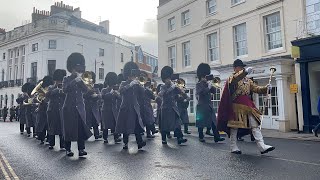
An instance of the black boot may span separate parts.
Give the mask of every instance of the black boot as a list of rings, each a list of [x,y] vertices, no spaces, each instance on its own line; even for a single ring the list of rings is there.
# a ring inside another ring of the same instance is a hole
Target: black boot
[[[67,156],[71,157],[75,154],[70,150],[67,150],[66,153]]]
[[[146,146],[146,142],[145,141],[141,141],[143,142],[138,143],[138,149],[140,149],[145,146]]]
[[[128,144],[126,142],[123,147],[124,150],[128,150]]]
[[[181,143],[186,143],[187,141],[187,139],[182,138],[178,138],[178,140],[177,140],[179,145],[183,144]]]
[[[86,156],[87,154],[87,152],[83,150],[79,150],[79,157]]]

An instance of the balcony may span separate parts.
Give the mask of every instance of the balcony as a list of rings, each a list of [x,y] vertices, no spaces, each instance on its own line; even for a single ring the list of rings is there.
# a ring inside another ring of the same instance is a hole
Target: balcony
[[[15,83],[15,81],[13,80],[12,80],[8,81],[9,88],[10,87],[14,87]]]
[[[22,86],[23,82],[23,80],[21,79],[16,79],[15,84],[17,86]]]
[[[318,14],[310,14],[308,15],[304,18],[297,21],[297,33],[296,38],[298,39],[310,37],[320,35],[320,13],[316,13]]]
[[[2,83],[2,87],[5,88],[9,86],[9,85],[8,81],[3,81]]]

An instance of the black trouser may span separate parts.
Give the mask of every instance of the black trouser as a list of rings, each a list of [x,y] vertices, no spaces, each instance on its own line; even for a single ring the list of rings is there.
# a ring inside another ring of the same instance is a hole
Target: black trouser
[[[26,127],[27,134],[31,134],[31,127]],[[35,127],[33,127],[33,133],[36,134],[35,131]]]
[[[189,123],[185,123],[184,126],[184,132],[187,133],[188,131],[188,127]]]
[[[104,130],[103,131],[103,139],[106,140],[108,139],[108,129]],[[120,135],[119,134],[113,133],[114,137],[114,139],[118,139]],[[111,130],[111,133],[113,131],[114,132],[114,130]]]
[[[77,140],[78,150],[84,150],[85,148],[85,141],[84,128],[81,121],[82,121],[80,116],[78,113],[78,138]],[[71,141],[65,141],[65,148],[67,151],[71,151]]]
[[[23,133],[24,131],[24,124],[21,124],[20,122],[20,132]]]
[[[44,141],[44,140],[46,136],[46,129],[45,127],[42,131],[42,132],[37,133],[38,137],[38,140],[43,141]]]
[[[151,133],[154,134],[155,132],[155,125],[153,124],[151,125],[147,125],[146,127],[146,131],[147,135],[151,135]]]
[[[3,117],[4,123],[6,120],[7,116],[6,113]]]
[[[136,140],[137,144],[139,144],[143,142],[143,141],[142,137],[140,133],[135,133]],[[128,144],[129,140],[129,135],[127,134],[123,134],[123,140],[124,144]]]
[[[100,135],[98,127],[98,124],[94,123],[93,128],[93,132],[95,137],[98,137]]]
[[[10,115],[10,119],[11,123],[14,117],[14,115]]]
[[[216,138],[220,138],[220,135],[214,123],[212,121],[212,128],[214,135],[215,140]],[[202,139],[204,138],[203,130],[204,129],[200,127],[198,128],[199,138]],[[207,130],[209,129],[208,127]]]
[[[49,143],[50,146],[55,146],[55,135],[48,135]],[[64,148],[65,144],[64,139],[62,135],[59,135],[60,147],[60,148]]]
[[[176,128],[174,131],[174,133],[177,138],[178,139],[179,139],[183,138],[183,134],[180,128]],[[169,132],[167,131],[161,131],[162,141],[166,141],[167,135],[170,134],[170,130]]]

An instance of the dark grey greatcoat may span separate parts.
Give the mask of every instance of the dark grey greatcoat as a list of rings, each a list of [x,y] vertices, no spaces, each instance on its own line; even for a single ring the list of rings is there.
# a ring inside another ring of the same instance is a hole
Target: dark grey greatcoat
[[[34,109],[35,111],[35,105],[33,104],[29,104],[31,105],[25,105],[25,115],[24,115],[26,119],[26,127],[34,127],[35,123],[35,117],[36,115]],[[26,99],[25,101],[27,104],[28,99]]]
[[[161,118],[159,123],[159,127],[161,131],[170,132],[168,131],[173,131],[178,128],[180,129],[181,127],[181,123],[180,114],[178,109],[176,100],[177,96],[177,95],[181,93],[181,91],[178,87],[173,88],[169,85],[165,85],[161,86],[161,89],[159,95],[162,99],[161,110]]]
[[[88,89],[82,81],[78,82],[75,81],[76,75],[71,75],[67,77],[64,77],[63,82],[63,91],[66,95],[66,96],[62,110],[63,114],[63,121],[62,125],[63,129],[63,135],[66,141],[77,141],[80,137],[77,136],[82,133],[82,137],[85,141],[92,136],[90,129],[86,124],[86,115],[84,101],[83,97],[83,93],[86,93]],[[82,132],[78,133],[79,126],[82,127]]]
[[[142,95],[141,94],[143,90],[143,88],[138,84],[131,86],[130,87],[131,80],[127,80],[127,81],[122,82],[119,89],[121,97],[122,97],[122,102],[120,106],[119,113],[116,126],[116,130],[115,132],[119,134],[132,134],[144,132],[142,118],[141,120],[140,110],[140,106],[138,102],[138,97]]]
[[[44,129],[47,128],[47,113],[46,115],[47,109],[47,103],[45,99],[43,102],[39,104],[38,109],[38,111],[36,113],[36,129],[35,129],[37,133],[43,132]]]
[[[50,87],[49,85],[48,91],[46,95],[46,98],[49,100],[48,105],[47,112],[48,130],[48,134],[51,135],[62,135],[62,109],[65,98],[65,94],[61,91],[58,90],[60,90],[57,86],[53,85],[51,85]]]
[[[100,98],[100,92],[98,88],[94,88],[92,91],[88,92],[83,96],[84,98],[85,107],[86,115],[86,123],[88,127],[92,127],[96,124],[99,124],[101,121],[101,115],[98,102]],[[92,94],[95,93],[99,96],[95,97],[92,97]]]
[[[161,116],[161,107],[162,101],[161,97],[157,96],[155,100],[157,104],[157,111],[156,124],[160,125],[158,124],[160,124]]]
[[[186,93],[181,93],[183,94],[178,95],[177,102],[178,107],[181,119],[183,124],[188,124],[189,122],[188,111],[189,103],[190,99]]]
[[[143,99],[143,117],[144,125],[153,125],[155,123],[155,119],[153,113],[153,109],[150,101],[155,99],[155,97],[153,93],[150,89],[145,88],[144,90]]]
[[[213,86],[210,90],[208,87],[208,83],[204,81],[201,81],[196,84],[196,94],[198,102],[196,109],[196,127],[204,128],[205,127],[209,127],[209,129],[212,125],[213,124],[211,123],[216,121],[216,119],[215,113],[213,109],[213,104],[211,100],[211,93],[215,93],[217,91],[216,90]]]
[[[28,97],[24,94],[22,95],[16,99],[16,101],[20,106],[19,116],[19,120],[20,124],[26,124],[26,115],[25,117],[26,108],[23,104],[23,103]]]
[[[119,112],[119,110],[117,106],[117,101],[121,100],[121,98],[120,94],[112,93],[111,92],[112,88],[104,88],[101,93],[103,101],[102,116],[102,125],[103,129],[107,130],[108,129],[115,130],[117,117]]]

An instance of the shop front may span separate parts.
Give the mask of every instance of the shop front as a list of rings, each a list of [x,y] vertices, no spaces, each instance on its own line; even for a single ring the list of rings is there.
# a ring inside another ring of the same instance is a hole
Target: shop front
[[[320,36],[315,36],[317,37],[313,37],[292,41],[292,45],[299,47],[300,51],[300,58],[298,58],[296,62],[300,68],[301,88],[303,120],[304,124],[303,129],[304,132],[311,132],[312,128],[317,124],[320,123],[319,116],[319,112],[318,114],[317,107],[318,99],[320,95],[320,40]]]

